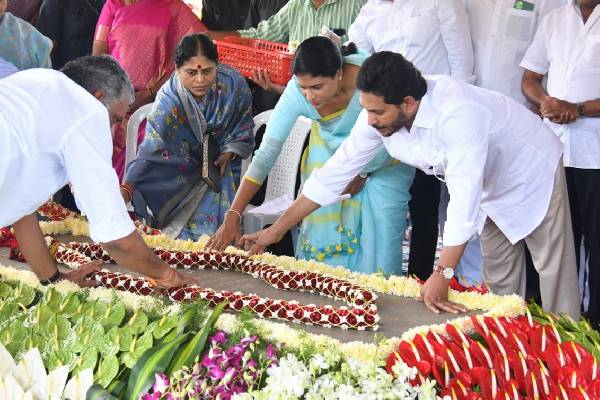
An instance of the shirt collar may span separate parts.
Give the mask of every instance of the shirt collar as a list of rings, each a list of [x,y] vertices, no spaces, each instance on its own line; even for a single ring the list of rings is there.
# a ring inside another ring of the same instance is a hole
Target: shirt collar
[[[426,79],[427,85],[427,92],[420,101],[419,108],[416,115],[412,127],[416,126],[427,129],[432,129],[434,124],[434,116],[435,118],[433,107],[431,103],[432,92],[435,85],[434,81]]]

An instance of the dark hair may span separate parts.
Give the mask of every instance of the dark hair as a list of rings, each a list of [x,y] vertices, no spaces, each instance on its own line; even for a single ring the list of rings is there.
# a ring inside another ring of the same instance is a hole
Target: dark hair
[[[92,94],[99,90],[105,92],[106,104],[111,102],[120,100],[124,95],[128,96],[130,101],[133,101],[135,93],[134,89],[126,72],[113,57],[106,55],[100,55],[96,56],[87,56],[76,59],[65,64],[60,71],[87,91]]]
[[[343,60],[343,56],[351,55],[356,53],[357,49],[355,43],[350,43],[340,49],[330,39],[320,36],[314,36],[303,41],[296,50],[293,66],[293,74],[296,75],[308,74],[314,76],[319,76],[333,78],[337,72],[342,68]]]
[[[385,103],[398,105],[402,103],[407,96],[412,96],[415,100],[419,100],[427,93],[427,84],[420,71],[400,54],[387,51],[384,51],[375,53],[366,60],[360,69],[357,80],[357,88],[362,91],[376,95],[384,98]]]
[[[175,63],[177,68],[179,68],[187,61],[193,57],[197,56],[200,54],[206,58],[217,63],[218,61],[218,54],[216,46],[208,36],[198,33],[192,33],[183,37],[177,46],[175,52]]]

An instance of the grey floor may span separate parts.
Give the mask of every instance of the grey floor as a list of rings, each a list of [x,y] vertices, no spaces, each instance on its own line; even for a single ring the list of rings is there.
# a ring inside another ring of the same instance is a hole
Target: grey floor
[[[377,305],[381,319],[379,323],[380,327],[377,332],[369,331],[344,330],[337,328],[327,328],[302,324],[286,323],[293,327],[317,334],[325,334],[345,342],[355,341],[372,342],[376,333],[384,335],[388,337],[399,336],[410,328],[418,326],[443,323],[457,316],[444,313],[440,314],[434,314],[428,311],[422,303],[414,299],[382,294],[378,296]],[[296,300],[303,304],[325,305],[330,304],[338,307],[345,304],[317,294],[305,292],[282,290],[274,288],[262,281],[245,274],[231,271],[199,270],[201,271],[183,271],[186,273],[191,274],[199,280],[203,286],[218,290],[239,291],[246,294],[254,294],[275,299]],[[8,249],[0,249],[0,264],[23,269],[29,269],[27,264],[19,263],[8,259]],[[108,264],[106,268],[117,271],[128,272],[115,264]]]

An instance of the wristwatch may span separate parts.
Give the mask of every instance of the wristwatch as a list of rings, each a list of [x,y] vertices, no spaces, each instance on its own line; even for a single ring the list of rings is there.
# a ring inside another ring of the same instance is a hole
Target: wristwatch
[[[450,267],[440,265],[436,265],[433,270],[434,273],[437,273],[443,276],[446,280],[450,280],[454,277],[455,273],[454,269]]]
[[[577,103],[577,112],[578,116],[585,116],[585,111],[584,102],[579,102],[581,103]]]
[[[62,278],[62,275],[60,271],[58,269],[52,276],[46,279],[40,280],[40,283],[45,286],[54,283]]]

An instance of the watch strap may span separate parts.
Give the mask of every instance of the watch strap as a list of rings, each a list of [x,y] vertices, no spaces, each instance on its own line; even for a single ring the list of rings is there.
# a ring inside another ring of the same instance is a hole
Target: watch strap
[[[56,281],[60,280],[62,276],[61,272],[57,269],[57,271],[50,277],[46,279],[40,280],[40,283],[45,286],[56,282]]]

